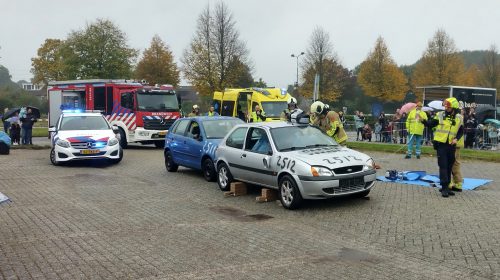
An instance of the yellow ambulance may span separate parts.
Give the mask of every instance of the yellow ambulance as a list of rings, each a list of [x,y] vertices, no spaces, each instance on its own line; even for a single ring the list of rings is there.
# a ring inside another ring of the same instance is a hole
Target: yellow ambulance
[[[213,106],[218,113],[223,116],[230,116],[242,118],[242,119],[251,115],[254,110],[256,105],[259,105],[266,115],[266,121],[279,121],[281,113],[287,108],[287,101],[291,96],[285,89],[275,88],[248,88],[244,89],[227,89],[222,92],[214,92],[213,101]]]

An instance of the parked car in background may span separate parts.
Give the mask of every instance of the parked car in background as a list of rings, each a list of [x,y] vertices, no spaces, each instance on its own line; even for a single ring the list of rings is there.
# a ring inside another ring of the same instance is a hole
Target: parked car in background
[[[167,171],[172,172],[177,171],[179,166],[183,166],[203,171],[203,175],[207,181],[214,181],[216,177],[214,165],[215,159],[215,151],[222,138],[235,126],[244,122],[238,118],[228,117],[211,117],[206,116],[202,117],[191,117],[178,119],[172,126],[166,135],[164,150],[165,164]]]
[[[221,190],[228,190],[231,182],[237,180],[279,190],[279,197],[283,206],[288,209],[298,209],[303,199],[324,199],[339,196],[349,195],[360,197],[367,196],[375,183],[376,177],[375,163],[370,156],[339,145],[331,138],[315,127],[307,125],[298,125],[282,122],[262,122],[258,123],[238,125],[223,139],[216,151],[216,164],[218,175],[218,184]]]
[[[58,165],[63,162],[78,160],[101,159],[106,159],[113,163],[119,163],[123,157],[123,151],[119,144],[119,139],[117,138],[118,128],[111,126],[101,113],[93,112],[70,111],[68,112],[63,111],[60,116],[55,126],[49,128],[52,148],[50,154],[50,159],[53,165]]]

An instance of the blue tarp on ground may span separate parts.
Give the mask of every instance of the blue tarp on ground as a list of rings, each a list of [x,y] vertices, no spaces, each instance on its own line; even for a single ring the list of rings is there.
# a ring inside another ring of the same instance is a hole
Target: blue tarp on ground
[[[10,201],[10,199],[6,196],[0,192],[0,204],[4,202]]]
[[[390,180],[382,176],[378,176],[376,180],[386,182],[391,182],[403,184],[417,185],[422,186],[431,187],[431,184],[436,183],[439,187],[439,177],[436,175],[426,175],[417,180],[399,180],[401,179],[394,180]],[[492,181],[492,180],[483,179],[469,178],[464,178],[462,189],[465,190],[473,190]]]

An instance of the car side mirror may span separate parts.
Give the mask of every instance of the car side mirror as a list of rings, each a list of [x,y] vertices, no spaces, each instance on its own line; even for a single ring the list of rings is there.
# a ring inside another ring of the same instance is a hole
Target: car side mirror
[[[56,132],[56,127],[55,126],[51,126],[48,128],[48,132],[51,133],[52,132]]]
[[[115,134],[119,134],[120,131],[118,126],[116,125],[112,125],[112,129]]]
[[[272,150],[269,150],[267,153],[267,155],[272,156],[273,154]]]

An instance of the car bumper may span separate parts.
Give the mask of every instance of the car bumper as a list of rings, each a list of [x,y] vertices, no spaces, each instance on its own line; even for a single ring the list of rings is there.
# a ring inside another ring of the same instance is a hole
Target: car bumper
[[[93,154],[83,154],[85,150],[76,149],[72,147],[66,148],[56,145],[54,147],[55,154],[57,162],[64,162],[76,160],[101,159],[118,159],[120,156],[120,145],[116,145],[112,146],[106,146],[99,149],[92,149],[100,152]]]
[[[304,199],[322,199],[353,194],[369,190],[375,185],[376,175],[376,170],[369,170],[361,173],[344,176],[339,176],[327,179],[323,178],[304,176],[300,176],[297,181],[299,188]]]
[[[142,127],[138,127],[135,131],[134,133],[134,137],[135,141],[139,142],[142,141],[163,141],[165,140],[165,136],[168,131],[169,130],[146,130]]]

